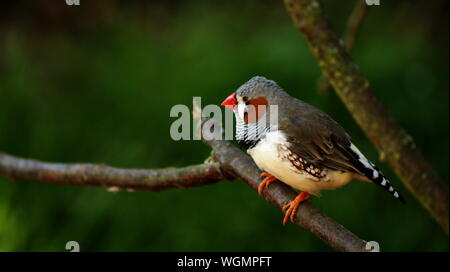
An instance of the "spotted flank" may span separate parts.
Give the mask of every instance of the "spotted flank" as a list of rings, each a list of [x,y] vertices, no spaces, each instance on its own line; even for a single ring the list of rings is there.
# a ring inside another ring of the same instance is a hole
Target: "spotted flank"
[[[327,173],[327,170],[323,168],[320,168],[314,165],[301,157],[295,153],[289,148],[285,145],[280,145],[279,147],[280,155],[281,155],[283,159],[290,161],[295,168],[300,171],[304,171],[313,176],[319,179],[325,177]]]
[[[350,149],[357,160],[360,167],[359,168],[367,178],[390,193],[396,198],[400,200],[404,204],[406,203],[404,199],[393,187],[380,170],[363,155],[355,145],[351,144]]]

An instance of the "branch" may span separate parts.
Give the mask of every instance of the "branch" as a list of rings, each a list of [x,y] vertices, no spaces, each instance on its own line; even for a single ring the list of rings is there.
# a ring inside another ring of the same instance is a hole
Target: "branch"
[[[256,191],[261,181],[260,171],[249,156],[227,141],[212,140],[208,141],[203,140],[213,148],[213,158],[215,162],[181,168],[170,168],[155,170],[133,169],[121,169],[99,164],[72,164],[52,163],[20,158],[0,153],[0,173],[12,179],[23,179],[55,184],[72,184],[90,186],[100,186],[117,190],[160,190],[172,188],[184,188],[209,184],[224,179],[241,179]],[[296,224],[308,230],[334,248],[340,251],[365,251],[366,242],[362,240],[339,224],[321,212],[310,202],[300,204],[295,220]],[[296,194],[290,187],[280,182],[274,182],[264,193],[265,198],[280,210],[287,203],[295,198]]]
[[[156,191],[173,188],[184,188],[204,185],[217,182],[224,178],[217,163],[208,163],[180,168],[169,168],[153,170],[135,169],[124,169],[116,168],[101,164],[73,164],[51,163],[28,159],[24,159],[1,153],[0,154],[0,174],[15,180],[16,179],[33,180],[47,183],[60,184],[68,184],[105,187],[113,191],[120,190],[151,190]]]
[[[448,189],[436,172],[426,161],[416,146],[411,136],[406,133],[396,122],[372,91],[368,81],[354,62],[343,44],[339,39],[324,16],[322,8],[317,0],[285,0],[285,5],[293,20],[295,25],[304,35],[325,76],[360,126],[380,152],[380,159],[389,163],[406,186],[440,225],[448,235],[449,228]]]
[[[365,1],[357,0],[352,12],[348,19],[345,32],[343,36],[344,43],[346,48],[348,52],[352,51],[356,37],[357,36],[363,21],[367,12],[367,5]],[[319,80],[318,86],[319,93],[326,93],[331,87],[329,83],[323,75]]]

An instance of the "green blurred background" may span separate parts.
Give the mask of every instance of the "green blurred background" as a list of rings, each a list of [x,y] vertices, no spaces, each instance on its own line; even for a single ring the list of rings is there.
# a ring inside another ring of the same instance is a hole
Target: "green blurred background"
[[[82,1],[80,6],[67,6],[64,1],[1,1],[0,12],[0,151],[14,155],[58,162],[92,162],[127,168],[156,168],[201,163],[210,153],[210,149],[199,141],[173,142],[169,134],[171,106],[184,103],[192,109],[192,96],[201,96],[203,105],[218,104],[230,93],[252,76],[263,75],[277,82],[291,94],[324,110],[347,129],[356,145],[379,166],[405,196],[408,204],[403,205],[375,186],[357,182],[336,191],[325,192],[313,202],[328,215],[365,240],[378,240],[382,251],[448,251],[448,238],[397,178],[389,166],[378,161],[376,151],[333,92],[321,94],[316,90],[320,69],[300,33],[294,28],[282,2],[273,0],[223,1]],[[292,224],[283,227],[281,213],[242,182],[223,181],[217,184],[183,190],[123,192],[112,193],[102,188],[51,185],[27,181],[12,181],[0,176],[0,251],[63,251],[67,240],[79,241],[82,251],[329,251],[333,250],[310,233]],[[448,181],[448,1],[399,1],[381,1],[381,6],[370,7],[352,54],[371,82],[374,90],[396,119],[413,137],[425,156],[444,179]],[[325,10],[337,33],[342,34],[355,1],[323,1]]]

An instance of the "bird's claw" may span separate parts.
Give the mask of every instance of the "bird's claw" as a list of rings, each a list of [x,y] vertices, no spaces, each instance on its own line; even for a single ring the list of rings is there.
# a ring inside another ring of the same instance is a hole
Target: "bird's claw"
[[[270,173],[263,172],[262,174],[261,172],[260,178],[261,178],[265,177],[263,181],[260,184],[258,188],[258,194],[261,195],[262,195],[262,191],[268,187],[273,181],[277,180],[277,178],[269,174]]]
[[[301,192],[295,199],[291,201],[287,204],[282,207],[282,211],[285,212],[285,216],[283,220],[283,225],[287,225],[286,224],[289,218],[294,224],[295,217],[299,204],[308,199],[312,197],[306,192]]]

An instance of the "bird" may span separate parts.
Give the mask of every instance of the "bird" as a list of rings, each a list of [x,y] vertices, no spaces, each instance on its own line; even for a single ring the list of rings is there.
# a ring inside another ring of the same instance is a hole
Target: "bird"
[[[262,172],[259,178],[263,178],[258,188],[258,192],[261,196],[273,181],[278,180],[301,192],[296,197],[296,198],[283,206],[282,210],[285,214],[283,221],[284,226],[289,220],[294,222],[298,207],[303,201],[310,199],[311,195],[320,196],[321,190],[331,190],[339,188],[347,184],[354,179],[375,184],[386,190],[394,197],[405,203],[404,199],[380,170],[377,166],[367,159],[357,147],[352,143],[349,135],[344,128],[323,111],[307,103],[288,94],[274,81],[261,76],[255,76],[242,85],[220,104],[232,110],[236,119],[235,134],[237,142],[250,156]]]

